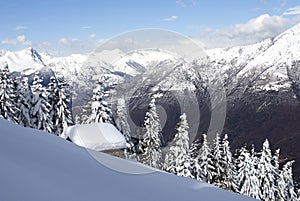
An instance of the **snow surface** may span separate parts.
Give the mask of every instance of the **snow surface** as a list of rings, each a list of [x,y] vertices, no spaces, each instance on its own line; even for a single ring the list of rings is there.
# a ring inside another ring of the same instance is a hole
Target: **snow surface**
[[[68,127],[64,132],[64,138],[68,137],[76,144],[83,147],[98,151],[109,150],[124,148],[126,147],[126,141],[123,135],[112,125],[108,123],[93,123],[91,124],[77,124],[73,126]]]
[[[158,49],[153,50],[149,49],[151,50],[138,50],[134,51],[127,55],[125,55],[117,60],[113,62],[114,70],[117,71],[123,72],[132,76],[135,76],[139,74],[143,73],[143,70],[148,71],[147,67],[151,66],[152,67],[160,63],[161,62],[169,60],[177,60],[176,56],[171,54],[172,53],[165,52]]]
[[[116,171],[116,167],[120,168],[125,167],[132,169],[152,170],[150,168],[139,163],[118,158],[99,152],[93,153],[97,156],[97,160],[90,156],[87,150],[56,136],[40,131],[28,128],[24,128],[0,118],[0,157],[1,161],[0,170],[0,200],[45,201],[54,201],[111,200],[141,200],[145,201],[162,200],[183,201],[181,200],[226,201],[246,201],[254,199],[220,189],[212,186],[206,183],[169,174],[158,170],[148,174],[128,174]],[[108,161],[115,166],[114,170],[101,164],[101,160]]]

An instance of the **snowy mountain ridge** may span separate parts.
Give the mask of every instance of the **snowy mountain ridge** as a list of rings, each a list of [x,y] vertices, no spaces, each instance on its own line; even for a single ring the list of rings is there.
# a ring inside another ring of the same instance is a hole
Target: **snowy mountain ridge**
[[[241,78],[250,75],[248,74],[265,75],[271,76],[266,81],[267,84],[274,82],[276,80],[287,83],[289,82],[288,67],[295,61],[300,59],[299,45],[300,47],[300,24],[298,24],[293,27],[289,29],[273,39],[267,39],[261,42],[252,45],[228,48],[226,49],[215,49],[207,51],[208,54],[213,62],[217,63],[220,67],[220,71],[223,72],[234,68],[237,69],[236,78]],[[284,85],[285,87],[289,87],[291,85]]]
[[[179,58],[176,58],[176,56],[169,53],[164,52],[160,50],[155,50],[151,49],[153,50],[137,50],[129,54],[123,56],[112,64],[114,66],[114,70],[123,72],[132,76],[138,75],[139,74],[144,73],[149,70],[149,68],[157,65],[162,62],[169,61],[174,62]]]
[[[239,46],[228,48],[218,48],[205,51],[210,56],[211,60],[215,60],[219,61],[222,60],[230,62],[234,59],[237,59],[239,65],[244,60],[251,60],[255,59],[255,62],[248,64],[251,66],[257,64],[265,63],[272,60],[270,59],[278,58],[275,60],[281,60],[287,62],[293,59],[298,59],[300,54],[299,55],[299,51],[294,51],[299,47],[300,41],[300,23],[299,23],[281,34],[274,38],[269,38],[257,43],[249,45],[243,46]],[[272,56],[271,51],[273,54]]]
[[[56,57],[50,56],[45,53],[38,53],[38,51],[32,48],[26,48],[26,49],[14,52],[12,51],[1,50],[0,58],[0,62],[4,63],[6,62],[9,66],[11,71],[20,72],[29,69],[34,70],[34,69],[38,70],[45,66],[51,67],[54,71],[58,71],[58,72],[67,76],[71,74],[76,74],[76,72],[83,71],[84,73],[84,68],[88,66],[100,67],[110,67],[110,70],[124,73],[133,76],[145,72],[146,68],[164,61],[169,60],[176,60],[175,56],[163,52],[159,50],[138,50],[126,55],[118,49],[110,50],[111,51],[106,50],[89,54],[72,54],[68,56],[60,57]],[[112,61],[112,64],[107,63]]]
[[[272,39],[267,39],[255,44],[243,46],[239,46],[227,48],[219,48],[208,50],[206,52],[209,56],[212,62],[217,61],[221,63],[230,62],[234,62],[234,64],[239,65],[243,64],[247,61],[252,60],[257,56],[263,52],[270,47],[273,43]]]
[[[49,66],[54,72],[58,72],[64,75],[72,81],[76,81],[75,77],[79,74],[88,74],[95,71],[103,72],[103,71],[119,72],[125,75],[134,76],[142,74],[161,63],[169,63],[177,64],[181,59],[176,56],[160,50],[137,50],[127,54],[118,49],[96,52],[89,55],[79,54],[74,54],[63,57],[53,57],[43,53],[39,53],[31,47],[23,50],[14,52],[2,50],[0,56],[0,63],[7,63],[11,71],[38,70],[45,66]],[[300,45],[300,24],[298,24],[273,39],[268,39],[252,45],[232,47],[230,48],[219,48],[205,51],[209,55],[210,65],[217,65],[221,73],[230,70],[238,70],[236,77],[241,77],[248,74],[251,71],[260,71],[262,68],[271,74],[286,79],[288,78],[286,70],[282,65],[290,65],[291,62],[300,58],[300,52],[297,50]]]

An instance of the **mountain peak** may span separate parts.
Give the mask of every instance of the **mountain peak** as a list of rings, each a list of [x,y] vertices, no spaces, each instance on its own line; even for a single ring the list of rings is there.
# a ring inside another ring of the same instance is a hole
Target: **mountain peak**
[[[45,66],[45,64],[41,56],[34,48],[30,47],[25,49],[17,51],[0,51],[0,62],[3,63],[7,63],[11,71],[17,71],[19,72],[24,70],[33,69],[30,71],[33,71],[37,69],[39,69]]]
[[[34,61],[39,62],[45,66],[45,63],[43,61],[41,56],[38,52],[38,51],[31,47],[30,47],[25,50],[30,52],[29,53]]]

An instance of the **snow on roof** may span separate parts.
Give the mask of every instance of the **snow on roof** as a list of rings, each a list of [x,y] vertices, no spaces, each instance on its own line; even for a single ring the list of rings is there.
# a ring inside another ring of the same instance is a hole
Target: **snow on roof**
[[[118,171],[117,167],[121,168],[126,167],[133,170],[140,169],[146,170],[151,168],[136,162],[122,159],[103,153],[94,151],[97,156],[97,160],[88,153],[85,149],[51,134],[41,131],[29,128],[25,128],[0,118],[0,156],[1,160],[0,171],[0,200],[23,201],[36,201],[40,200],[47,201],[67,201],[65,200],[80,201],[84,200],[93,201],[102,200],[111,201],[115,200],[130,201],[145,201],[162,200],[183,201],[181,200],[196,201],[254,201],[255,199],[223,190],[203,182],[166,173],[162,171],[158,171],[146,174],[129,174]],[[102,164],[103,159],[115,165],[115,169],[108,168]]]
[[[77,124],[73,126],[68,127],[64,132],[64,138],[68,137],[76,144],[83,147],[98,151],[109,150],[124,148],[126,147],[126,141],[124,137],[112,124],[106,123],[92,123],[90,124]]]

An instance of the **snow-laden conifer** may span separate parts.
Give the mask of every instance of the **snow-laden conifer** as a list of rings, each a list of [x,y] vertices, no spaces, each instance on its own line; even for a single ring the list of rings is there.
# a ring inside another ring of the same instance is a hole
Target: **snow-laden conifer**
[[[150,102],[147,113],[146,114],[144,122],[145,132],[144,137],[142,141],[143,152],[139,157],[141,161],[142,162],[148,165],[156,168],[160,168],[161,166],[162,161],[161,160],[162,156],[161,149],[161,138],[160,140],[161,127],[160,122],[155,103],[155,99],[152,99]]]
[[[189,177],[193,177],[190,170],[191,168],[191,159],[189,155],[189,142],[188,129],[189,129],[185,113],[180,116],[180,120],[178,124],[176,129],[177,131],[173,140],[172,141],[165,158],[165,164],[164,162],[165,170],[167,171],[180,176]]]

